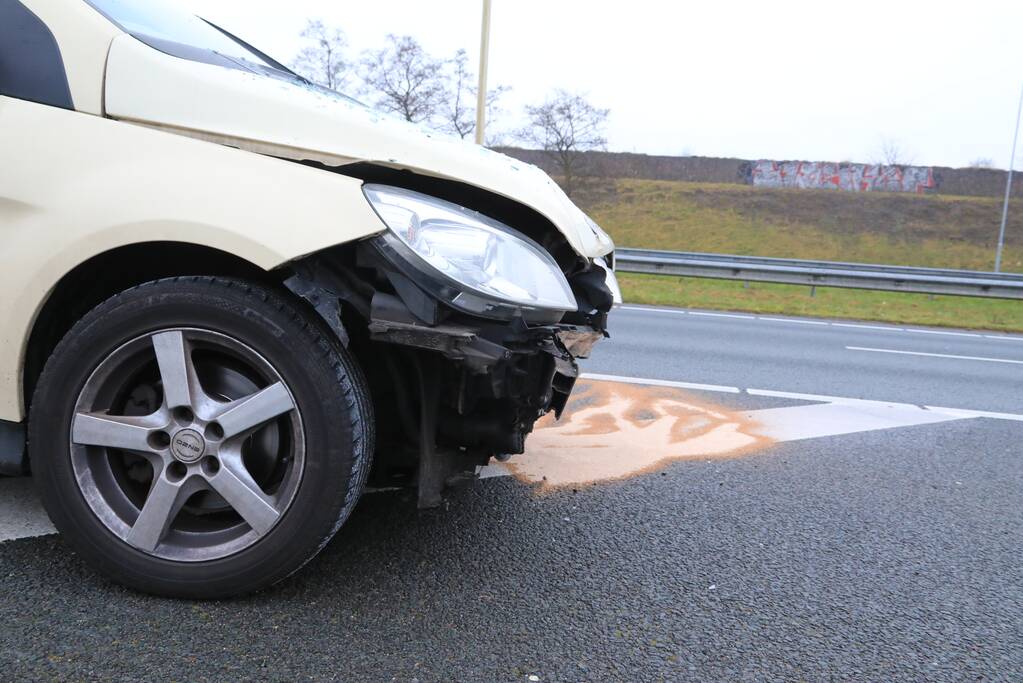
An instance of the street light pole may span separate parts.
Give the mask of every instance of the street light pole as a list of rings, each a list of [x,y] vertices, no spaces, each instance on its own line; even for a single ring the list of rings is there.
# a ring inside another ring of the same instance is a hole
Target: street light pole
[[[485,140],[487,85],[487,74],[489,55],[491,4],[491,0],[483,0],[483,10],[481,44],[476,125],[475,138],[477,144],[483,145]]]
[[[1015,158],[1018,139],[1021,115],[1023,115],[1023,88],[1021,88],[1020,98],[1014,132],[1012,150],[1009,162],[1009,167],[1000,230],[996,252],[995,267],[995,272],[1000,272],[1002,256],[1008,213],[1009,203],[1011,192]]]

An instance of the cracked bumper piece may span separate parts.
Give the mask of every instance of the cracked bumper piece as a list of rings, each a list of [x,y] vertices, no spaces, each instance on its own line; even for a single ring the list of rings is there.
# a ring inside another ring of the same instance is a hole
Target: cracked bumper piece
[[[548,325],[531,327],[520,321],[510,323],[448,324],[428,325],[416,320],[396,297],[379,294],[374,297],[368,332],[371,341],[435,353],[444,360],[441,364],[457,374],[460,394],[455,403],[457,413],[466,419],[451,418],[448,423],[481,418],[474,407],[503,401],[506,420],[503,429],[509,437],[496,439],[490,444],[509,454],[521,452],[524,437],[536,419],[552,409],[560,416],[579,371],[574,358],[587,356],[591,347],[605,333],[572,325]],[[483,445],[478,438],[455,444],[460,447]],[[495,427],[491,432],[496,434],[501,430]]]
[[[284,283],[318,312],[340,341],[353,350],[369,380],[376,415],[378,448],[374,485],[395,485],[403,476],[419,485],[421,506],[437,505],[441,489],[460,476],[470,475],[478,465],[524,451],[525,439],[541,416],[551,411],[561,416],[579,373],[576,359],[588,357],[595,343],[606,336],[607,314],[617,297],[606,285],[608,273],[597,266],[568,277],[580,309],[557,316],[559,320],[520,316],[501,321],[454,310],[393,267],[368,243],[356,252],[327,252],[293,265],[294,275]]]

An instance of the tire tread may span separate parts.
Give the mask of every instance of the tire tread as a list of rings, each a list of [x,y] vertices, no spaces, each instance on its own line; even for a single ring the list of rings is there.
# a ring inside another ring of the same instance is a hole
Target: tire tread
[[[110,297],[79,320],[57,345],[51,354],[37,383],[30,411],[28,442],[29,453],[33,451],[33,444],[43,440],[39,427],[30,420],[38,402],[49,387],[60,385],[53,360],[67,352],[83,329],[135,297],[176,285],[187,285],[207,288],[209,295],[215,297],[220,290],[251,300],[254,307],[269,307],[288,317],[292,327],[287,332],[300,334],[317,350],[320,357],[333,371],[343,402],[338,408],[345,411],[352,431],[352,469],[339,496],[342,501],[333,524],[327,527],[320,537],[299,552],[303,559],[292,569],[269,583],[251,588],[243,586],[233,593],[220,593],[206,597],[227,597],[262,589],[286,579],[310,562],[329,542],[351,515],[364,490],[372,464],[375,439],[375,425],[367,380],[354,358],[315,313],[304,309],[301,300],[289,301],[290,293],[273,291],[265,285],[234,278],[210,276],[175,276],[142,283]]]

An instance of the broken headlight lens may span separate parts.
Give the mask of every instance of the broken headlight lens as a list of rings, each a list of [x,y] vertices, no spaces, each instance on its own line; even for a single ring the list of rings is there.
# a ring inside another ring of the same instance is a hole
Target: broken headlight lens
[[[458,205],[416,192],[395,187],[371,184],[364,186],[364,194],[390,231],[381,236],[379,243],[385,254],[415,280],[451,305],[466,311],[491,317],[510,317],[518,311],[574,311],[578,307],[569,284],[555,261],[541,246],[506,225]],[[410,274],[404,266],[410,266],[415,272]]]

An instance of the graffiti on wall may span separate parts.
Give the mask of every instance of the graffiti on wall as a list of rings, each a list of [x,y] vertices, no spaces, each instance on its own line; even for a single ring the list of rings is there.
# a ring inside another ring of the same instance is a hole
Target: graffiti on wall
[[[893,166],[846,163],[759,160],[751,163],[748,169],[747,182],[756,186],[782,188],[836,189],[853,192],[865,192],[872,191],[925,193],[936,188],[935,176],[932,168],[915,166]]]

